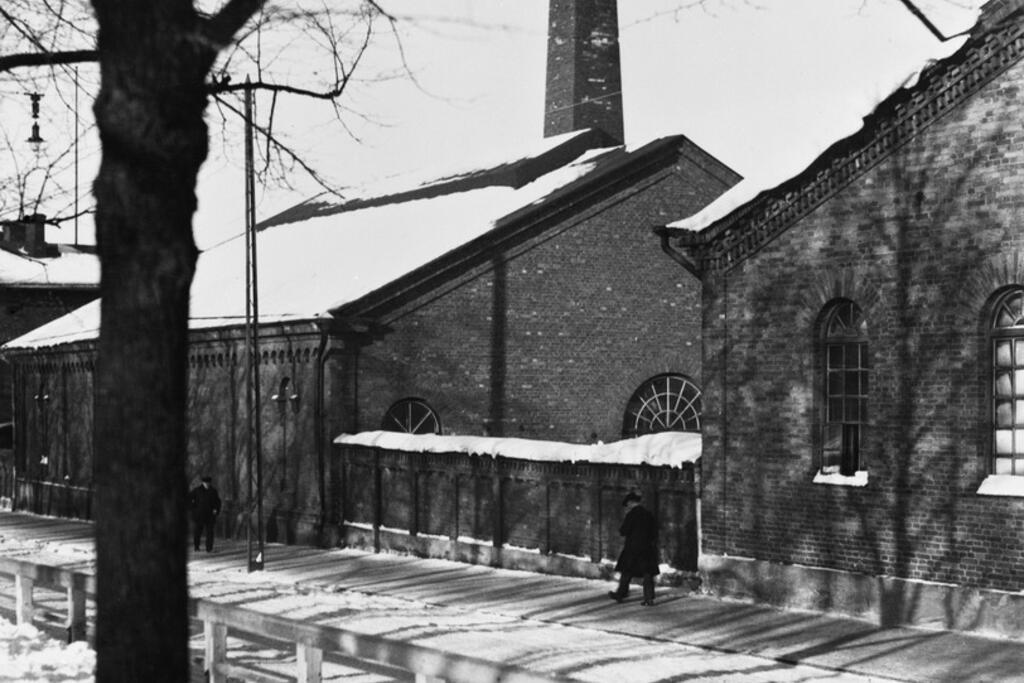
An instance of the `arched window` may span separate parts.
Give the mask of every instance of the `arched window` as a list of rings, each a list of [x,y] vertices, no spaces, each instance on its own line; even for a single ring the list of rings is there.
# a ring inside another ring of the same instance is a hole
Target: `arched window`
[[[868,419],[869,372],[870,366],[867,339],[867,322],[859,306],[850,300],[840,300],[831,305],[824,316],[821,341],[823,364],[823,428],[821,472],[851,475],[863,468],[861,461],[861,448]]]
[[[623,438],[627,438],[668,431],[700,431],[702,406],[700,389],[684,375],[667,373],[648,379],[636,390],[628,402],[624,417],[622,432]]]
[[[441,425],[439,416],[424,400],[416,398],[405,398],[396,402],[386,411],[381,424],[381,430],[401,432],[415,434],[441,434]]]
[[[992,387],[994,436],[993,441],[993,474],[1024,475],[1024,289],[1014,289],[1001,296],[994,307],[991,327],[993,375]]]

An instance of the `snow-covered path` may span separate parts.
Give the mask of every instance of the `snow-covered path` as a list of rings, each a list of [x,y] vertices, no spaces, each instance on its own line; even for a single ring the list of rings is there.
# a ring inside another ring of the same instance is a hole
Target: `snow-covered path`
[[[873,629],[870,625],[814,615],[778,613],[747,605],[728,604],[665,587],[658,588],[658,604],[653,608],[641,607],[636,598],[618,606],[605,598],[609,583],[348,550],[325,550],[296,546],[268,546],[267,567],[264,572],[245,573],[245,544],[220,540],[215,554],[198,553],[189,562],[192,595],[311,623],[318,623],[522,667],[576,681],[649,683],[679,680],[702,682],[826,681],[848,683],[890,680],[954,680],[935,676],[956,657],[964,680],[978,680],[981,671],[985,680],[1014,680],[998,676],[1000,671],[1021,671],[1019,654],[1003,645],[983,652],[982,640],[959,653],[949,647],[970,639],[917,632]],[[0,514],[0,553],[89,569],[92,554],[88,525]],[[235,651],[234,657],[269,657],[268,669],[285,667],[291,657],[259,644]],[[359,676],[350,668],[337,669],[323,680],[394,681],[381,672]],[[818,666],[784,663],[786,658],[812,661]],[[201,653],[201,641],[192,639],[193,657]],[[24,680],[89,680],[66,678],[25,678]],[[864,673],[842,671],[848,666]],[[63,523],[62,532],[50,530]]]

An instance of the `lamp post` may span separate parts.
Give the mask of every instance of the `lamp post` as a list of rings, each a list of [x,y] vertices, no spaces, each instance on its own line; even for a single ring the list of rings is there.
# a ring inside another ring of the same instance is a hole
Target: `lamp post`
[[[29,97],[31,101],[32,119],[33,120],[30,137],[26,140],[30,145],[34,152],[38,153],[42,145],[45,141],[40,134],[40,129],[38,121],[39,116],[41,93],[30,93]]]
[[[297,412],[299,396],[297,393],[287,391],[290,380],[287,376],[280,380],[278,392],[269,398],[278,405],[281,425],[281,435],[280,458],[281,467],[280,482],[280,490],[284,491],[287,485],[288,415],[287,407],[289,402]]]
[[[252,89],[248,87],[244,90],[245,114],[245,241],[246,263],[245,287],[246,291],[245,325],[246,397],[248,435],[247,442],[248,488],[247,543],[249,572],[263,570],[265,561],[264,547],[262,464],[260,378],[258,284],[257,251],[255,221],[255,201],[252,114]],[[255,540],[252,518],[255,493]]]

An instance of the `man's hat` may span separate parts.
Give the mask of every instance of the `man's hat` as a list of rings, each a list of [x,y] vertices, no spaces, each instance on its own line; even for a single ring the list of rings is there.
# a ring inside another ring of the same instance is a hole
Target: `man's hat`
[[[639,503],[641,499],[640,495],[634,492],[630,492],[624,497],[622,504],[623,508],[632,502]]]
[[[212,482],[212,477],[207,475],[201,477],[201,481],[209,483]]]

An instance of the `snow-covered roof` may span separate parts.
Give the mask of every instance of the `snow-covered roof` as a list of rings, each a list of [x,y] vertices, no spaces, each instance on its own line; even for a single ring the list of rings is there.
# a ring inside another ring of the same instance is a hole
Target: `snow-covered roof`
[[[859,105],[855,104],[848,109],[849,115],[831,120],[828,132],[820,140],[816,151],[805,158],[793,160],[785,165],[773,167],[759,174],[746,177],[696,213],[668,224],[669,228],[698,232],[718,222],[743,207],[755,202],[763,193],[767,194],[787,181],[799,175],[811,166],[838,141],[848,138],[862,129],[864,125],[864,114],[874,112],[881,103],[895,97],[899,92],[913,89],[917,84],[922,73],[937,63],[952,56],[967,42],[969,35],[963,35],[944,42],[936,42],[934,50],[925,61],[894,82],[877,84],[875,92],[889,93],[880,98],[867,99],[868,89],[863,91],[864,98]]]
[[[329,317],[331,310],[353,301],[487,233],[503,218],[542,204],[558,192],[632,152],[621,147],[593,149],[598,137],[594,131],[581,131],[548,139],[520,156],[495,165],[443,174],[439,180],[365,188],[342,201],[321,195],[260,223],[257,242],[260,323],[306,321]],[[191,290],[190,327],[195,330],[241,324],[245,314],[245,239],[238,235],[200,254]],[[38,348],[97,338],[99,326],[99,303],[82,308],[7,343],[4,350]]]
[[[100,271],[98,258],[95,254],[82,251],[70,246],[61,245],[59,255],[49,256],[33,256],[0,249],[0,286],[20,288],[96,288],[99,283]]]
[[[534,461],[663,466],[678,467],[698,461],[701,455],[702,443],[701,434],[692,432],[663,432],[609,443],[583,444],[515,438],[468,436],[419,435],[385,431],[371,431],[355,434],[344,434],[334,439],[336,444],[371,446],[391,450],[411,452],[448,452],[516,458]]]

